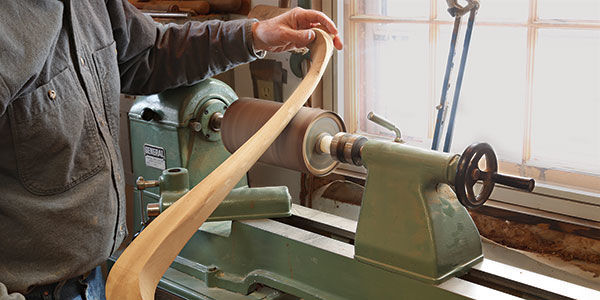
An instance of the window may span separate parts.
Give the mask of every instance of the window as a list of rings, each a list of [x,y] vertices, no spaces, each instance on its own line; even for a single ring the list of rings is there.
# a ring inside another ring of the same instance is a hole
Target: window
[[[480,0],[481,5],[476,18],[456,118],[451,152],[460,153],[472,142],[487,141],[496,149],[502,172],[535,178],[540,183],[577,189],[597,195],[600,191],[600,0]],[[345,56],[345,94],[344,117],[350,131],[377,136],[392,136],[390,132],[367,120],[366,115],[371,111],[383,116],[399,127],[407,143],[427,148],[431,146],[446,63],[454,19],[448,14],[446,0],[345,0],[344,4]],[[462,42],[458,41],[454,74],[457,74]],[[459,38],[464,37],[467,15],[463,19]],[[452,99],[452,89],[447,100]]]

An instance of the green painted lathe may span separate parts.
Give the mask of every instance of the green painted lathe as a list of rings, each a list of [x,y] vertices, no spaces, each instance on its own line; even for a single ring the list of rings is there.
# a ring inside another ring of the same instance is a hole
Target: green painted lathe
[[[465,273],[496,265],[484,261],[480,236],[465,207],[478,207],[486,201],[496,182],[531,191],[533,180],[498,174],[495,154],[488,144],[477,144],[469,147],[461,156],[421,149],[400,143],[371,140],[361,136],[344,133],[344,123],[335,113],[305,108],[293,121],[261,159],[265,162],[318,175],[328,174],[340,163],[364,165],[368,171],[359,220],[356,222],[293,204],[286,187],[248,188],[245,178],[186,245],[159,284],[159,288],[173,295],[188,299],[449,299],[512,297],[508,294],[458,278]],[[149,217],[159,214],[208,174],[249,137],[278,107],[277,103],[237,98],[230,88],[217,80],[207,80],[194,86],[137,99],[129,114],[133,168],[138,187],[135,193],[135,230],[141,230]],[[482,181],[483,188],[477,193],[474,188],[476,181]],[[478,165],[484,157],[486,166],[483,171]]]

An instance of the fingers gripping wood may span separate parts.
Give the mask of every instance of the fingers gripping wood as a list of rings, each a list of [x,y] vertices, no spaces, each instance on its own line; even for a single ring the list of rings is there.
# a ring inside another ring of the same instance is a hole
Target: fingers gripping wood
[[[286,102],[264,126],[231,156],[201,182],[156,218],[125,250],[112,268],[107,280],[106,295],[108,300],[137,299],[154,299],[155,290],[160,279],[182,248],[242,177],[274,141],[313,92],[324,72],[333,51],[332,38],[323,30],[315,29],[316,39],[310,47],[312,56],[312,63],[306,76]]]

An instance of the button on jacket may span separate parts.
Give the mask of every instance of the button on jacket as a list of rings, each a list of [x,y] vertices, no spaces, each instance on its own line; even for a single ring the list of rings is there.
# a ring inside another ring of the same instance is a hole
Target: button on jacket
[[[119,128],[119,94],[151,94],[182,85],[189,85],[212,75],[258,58],[252,47],[251,24],[256,20],[193,22],[182,25],[160,25],[143,15],[125,0],[24,0],[20,1],[3,1],[0,11],[0,282],[5,283],[10,291],[25,291],[31,286],[51,283],[83,274],[102,262],[119,247],[125,236],[125,200],[123,170],[118,144]]]

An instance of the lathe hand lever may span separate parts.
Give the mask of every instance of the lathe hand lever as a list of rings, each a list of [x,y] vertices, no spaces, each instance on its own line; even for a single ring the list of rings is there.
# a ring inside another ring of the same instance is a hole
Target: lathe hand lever
[[[497,173],[491,173],[491,179],[496,183],[512,187],[523,190],[529,192],[533,191],[535,184],[535,180],[531,178],[527,178],[518,176],[509,175]],[[476,169],[473,174],[475,180],[485,178],[486,176],[490,176],[489,173]]]
[[[467,208],[477,208],[483,205],[489,197],[496,183],[509,186],[529,192],[533,190],[535,183],[534,179],[508,175],[497,173],[497,159],[492,147],[486,143],[473,144],[466,148],[461,157],[458,163],[455,180],[455,190],[459,201]],[[483,189],[476,195],[474,191],[474,184],[481,179],[483,183]],[[486,170],[479,169],[479,162],[485,154]]]

